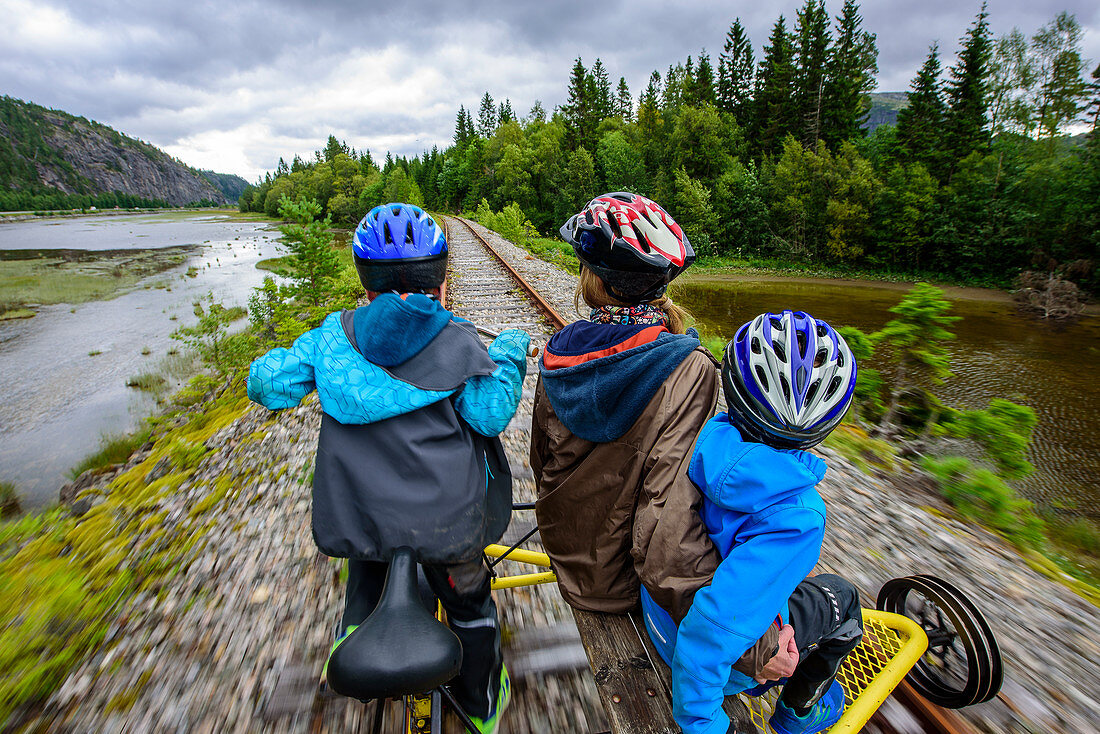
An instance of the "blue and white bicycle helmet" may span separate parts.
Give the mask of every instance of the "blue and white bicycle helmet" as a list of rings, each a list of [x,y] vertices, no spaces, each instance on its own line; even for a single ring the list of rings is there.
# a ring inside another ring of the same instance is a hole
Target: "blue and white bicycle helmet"
[[[444,233],[436,221],[419,206],[401,203],[392,203],[378,206],[369,211],[357,226],[353,238],[353,253],[355,265],[364,288],[376,292],[423,292],[439,287],[445,280],[448,250]]]
[[[807,449],[819,443],[840,423],[852,401],[857,378],[856,362],[846,342],[829,324],[804,312],[786,310],[778,314],[764,313],[740,327],[726,348],[722,368],[722,380],[731,422],[746,439],[782,449]]]

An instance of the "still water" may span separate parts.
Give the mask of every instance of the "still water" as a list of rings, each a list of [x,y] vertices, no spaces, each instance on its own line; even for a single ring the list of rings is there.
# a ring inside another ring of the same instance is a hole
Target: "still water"
[[[0,249],[76,249],[85,250],[148,249],[184,245],[197,246],[183,265],[146,278],[131,291],[113,299],[74,305],[42,306],[34,318],[0,324],[0,479],[14,482],[26,507],[53,503],[69,469],[98,448],[102,435],[132,431],[156,408],[150,395],[126,386],[127,378],[147,372],[158,372],[170,350],[184,346],[169,336],[177,328],[197,322],[193,303],[210,295],[227,305],[247,305],[248,296],[267,273],[254,267],[259,260],[279,255],[278,233],[266,224],[234,220],[225,214],[176,213],[0,223]],[[191,266],[196,277],[186,276]]]
[[[985,408],[993,397],[1003,397],[1031,406],[1039,416],[1028,459],[1036,466],[1036,473],[1017,486],[1021,493],[1041,505],[1071,508],[1100,520],[1100,353],[1100,318],[1092,314],[1066,327],[1054,327],[1019,314],[1003,295],[974,289],[947,289],[947,297],[953,301],[952,315],[963,317],[951,327],[958,337],[948,344],[954,376],[936,390],[948,405],[963,408]],[[899,302],[909,286],[848,281],[718,278],[685,278],[674,294],[711,332],[728,340],[738,326],[760,312],[799,308],[836,326],[852,325],[868,333],[879,329],[894,316],[888,309]]]

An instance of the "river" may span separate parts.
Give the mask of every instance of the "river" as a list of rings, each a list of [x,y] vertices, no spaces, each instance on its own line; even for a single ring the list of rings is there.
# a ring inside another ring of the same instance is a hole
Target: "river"
[[[1036,473],[1017,485],[1022,495],[1043,506],[1100,520],[1100,383],[1095,374],[1100,365],[1100,318],[1092,314],[1071,325],[1050,325],[1018,313],[1011,302],[1000,293],[976,289],[946,289],[953,306],[949,314],[963,317],[950,328],[958,337],[947,344],[954,376],[934,391],[949,405],[970,409],[987,407],[990,398],[1003,397],[1034,407],[1038,417],[1029,456]],[[868,333],[879,329],[894,316],[888,310],[900,301],[909,285],[836,280],[694,276],[683,280],[674,293],[677,301],[688,307],[710,333],[729,339],[738,326],[758,313],[796,307],[837,326],[852,325]]]
[[[0,250],[53,249],[103,250],[148,249],[192,245],[194,249],[183,265],[148,277],[128,292],[114,298],[72,306],[65,304],[39,307],[36,317],[0,324],[0,480],[14,482],[26,508],[54,502],[70,468],[98,449],[102,437],[134,430],[157,407],[151,394],[125,386],[130,376],[161,370],[169,352],[184,346],[169,336],[178,327],[195,323],[194,303],[210,294],[223,304],[246,306],[251,289],[261,284],[266,272],[256,268],[257,261],[282,254],[276,242],[280,234],[265,223],[239,220],[225,214],[198,212],[35,220],[0,224]]]

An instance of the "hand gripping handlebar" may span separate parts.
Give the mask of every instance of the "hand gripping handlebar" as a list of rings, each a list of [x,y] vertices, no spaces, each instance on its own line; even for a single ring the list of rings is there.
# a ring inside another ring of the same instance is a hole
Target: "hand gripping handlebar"
[[[478,326],[476,328],[479,334],[495,339],[499,336],[499,332],[495,332],[489,329]],[[530,359],[538,356],[540,349],[538,345],[530,344],[527,350],[527,355]]]

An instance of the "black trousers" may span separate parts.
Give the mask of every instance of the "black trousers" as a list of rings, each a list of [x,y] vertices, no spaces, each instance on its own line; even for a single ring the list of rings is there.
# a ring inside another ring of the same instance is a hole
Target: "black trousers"
[[[500,632],[497,610],[490,593],[490,577],[483,560],[449,566],[425,565],[421,567],[429,586],[446,611],[449,625],[461,642],[463,653],[459,676],[451,684],[452,693],[467,714],[483,719],[487,717],[496,699],[501,672]],[[374,609],[380,599],[388,567],[387,563],[349,559],[347,584],[342,628],[360,624]]]
[[[780,698],[788,706],[795,709],[804,709],[814,704],[830,687],[847,654],[858,645],[863,635],[862,618],[858,592],[851,583],[834,574],[820,574],[803,580],[788,599],[789,622],[794,629],[800,656],[800,662],[795,672],[786,683]]]

